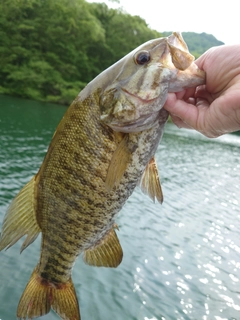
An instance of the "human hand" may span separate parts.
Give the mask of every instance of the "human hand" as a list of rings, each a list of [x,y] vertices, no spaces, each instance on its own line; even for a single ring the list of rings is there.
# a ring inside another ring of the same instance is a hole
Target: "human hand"
[[[192,128],[200,132],[208,137],[217,137],[223,134],[235,131],[240,130],[240,44],[228,46],[226,45],[211,48],[195,61],[198,67],[206,72],[206,84],[195,88],[187,89],[178,93],[169,93],[164,108],[169,111],[173,121],[178,127]]]

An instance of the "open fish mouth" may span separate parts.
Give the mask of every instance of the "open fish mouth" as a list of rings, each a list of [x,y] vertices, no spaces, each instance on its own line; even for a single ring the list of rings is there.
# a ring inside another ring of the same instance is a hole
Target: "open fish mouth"
[[[130,55],[132,62],[125,69],[120,71],[117,77],[118,83],[117,87],[113,82],[106,88],[100,101],[101,115],[101,120],[115,131],[128,132],[137,132],[147,130],[159,121],[159,114],[165,103],[167,98],[168,92],[179,92],[187,88],[194,87],[205,83],[205,73],[197,67],[194,61],[194,57],[188,50],[187,46],[180,33],[173,33],[171,36],[152,40],[133,51]],[[110,109],[105,107],[110,100]],[[132,74],[129,73],[132,68]]]
[[[156,97],[148,99],[145,97],[143,98],[136,94],[132,93],[124,88],[121,88],[124,95],[127,100],[127,104],[118,103],[116,104],[109,115],[103,116],[102,115],[101,120],[115,131],[120,132],[128,133],[135,132],[135,133],[150,129],[152,127],[159,124],[159,115],[164,103],[165,103],[166,97],[164,101],[162,95],[162,94]],[[164,121],[166,121],[168,116],[167,111],[165,111]],[[164,96],[167,97],[167,95]]]

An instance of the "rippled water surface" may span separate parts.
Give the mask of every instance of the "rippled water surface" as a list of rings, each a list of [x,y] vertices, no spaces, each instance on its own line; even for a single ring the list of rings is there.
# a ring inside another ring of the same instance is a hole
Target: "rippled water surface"
[[[156,156],[158,163],[164,195],[164,205],[154,204],[137,188],[117,218],[119,229],[118,235],[124,251],[123,263],[116,269],[96,268],[85,265],[80,256],[74,267],[73,278],[78,296],[83,320],[158,320],[171,319],[202,320],[240,319],[240,212],[239,208],[240,194],[240,136],[229,135],[213,140],[207,139],[196,133],[174,127],[168,123]],[[9,202],[18,191],[38,170],[57,124],[66,110],[64,107],[0,96],[0,226]],[[31,273],[39,258],[40,237],[20,255],[19,251],[22,240],[6,251],[0,253],[0,320],[15,320],[17,304]],[[41,319],[58,320],[57,316],[52,312]]]

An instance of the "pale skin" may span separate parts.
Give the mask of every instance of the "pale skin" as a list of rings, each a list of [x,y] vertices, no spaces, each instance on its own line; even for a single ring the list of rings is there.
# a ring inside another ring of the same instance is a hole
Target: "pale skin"
[[[240,44],[236,45],[225,45],[212,48],[205,52],[201,57],[196,60],[198,67],[206,72],[206,84],[198,87],[185,90],[178,93],[169,93],[164,108],[169,111],[173,121],[179,128],[191,128],[196,130],[208,137],[212,138],[220,136],[224,134],[240,130]]]

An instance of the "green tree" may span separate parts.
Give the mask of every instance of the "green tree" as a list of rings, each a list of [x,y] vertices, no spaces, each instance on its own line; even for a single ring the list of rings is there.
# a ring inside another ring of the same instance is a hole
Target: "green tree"
[[[35,98],[41,100],[46,100],[57,101],[63,103],[69,103],[69,95],[76,94],[91,78],[91,63],[87,55],[88,43],[100,42],[104,37],[104,32],[98,20],[90,13],[88,4],[83,0],[63,0],[59,1],[51,0],[42,1],[34,0],[2,0],[0,4],[0,81],[1,85],[0,89],[2,93],[13,94],[24,97]]]
[[[68,105],[81,89],[98,74],[138,45],[154,37],[158,37],[159,33],[150,29],[144,20],[136,16],[133,17],[119,10],[110,9],[104,4],[89,3],[83,0],[0,0],[0,93],[41,100],[57,102]]]
[[[158,32],[149,28],[144,19],[143,19],[138,16],[132,16],[128,13],[124,13],[121,9],[109,9],[106,4],[102,3],[91,3],[91,12],[97,17],[105,31],[105,43],[103,43],[101,48],[99,57],[105,69],[107,67],[121,58],[136,47],[145,42],[153,38],[156,38],[162,35]],[[96,48],[92,49],[95,50]]]

